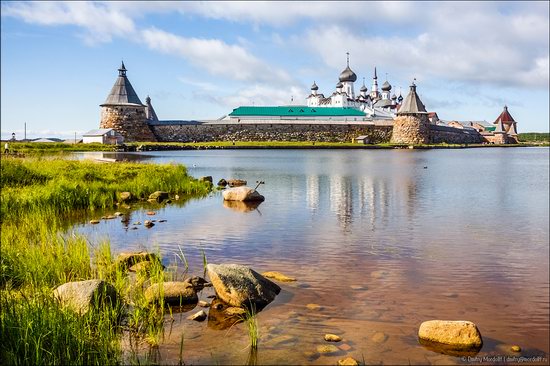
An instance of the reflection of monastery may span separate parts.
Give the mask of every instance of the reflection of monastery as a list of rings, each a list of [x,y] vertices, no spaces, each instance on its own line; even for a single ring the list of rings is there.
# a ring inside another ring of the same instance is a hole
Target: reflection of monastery
[[[454,143],[517,143],[517,124],[506,108],[492,125],[480,121],[462,122],[457,121],[445,122],[440,120],[435,112],[428,112],[416,92],[416,86],[413,82],[406,97],[392,93],[392,85],[386,80],[379,89],[377,73],[375,67],[371,90],[366,87],[364,79],[357,95],[355,91],[356,73],[349,67],[349,54],[347,66],[340,74],[334,91],[329,95],[325,96],[314,81],[305,105],[269,106],[240,106],[227,115],[217,120],[159,120],[149,97],[142,103],[127,77],[127,70],[123,62],[117,79],[101,110],[100,131],[113,129],[128,141],[320,141],[347,142],[359,140],[364,143],[375,143],[390,142],[398,144]]]

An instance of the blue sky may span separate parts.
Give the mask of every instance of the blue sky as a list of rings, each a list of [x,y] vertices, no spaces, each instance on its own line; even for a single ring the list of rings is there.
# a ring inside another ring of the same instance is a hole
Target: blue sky
[[[419,92],[428,109],[446,120],[495,120],[505,104],[518,122],[518,132],[549,131],[549,2],[158,2],[126,2],[1,2],[1,132],[4,139],[14,133],[21,139],[25,121],[28,137],[48,136],[69,137],[99,126],[100,108],[115,80],[121,59],[125,62],[130,80],[142,100],[149,94],[160,119],[218,118],[240,105],[281,105],[305,101],[314,79],[324,94],[332,93],[346,61],[346,52],[350,52],[350,67],[358,74],[357,90],[364,76],[370,91],[374,65],[381,84],[387,75],[397,95],[401,87],[405,95],[412,79],[416,78]]]

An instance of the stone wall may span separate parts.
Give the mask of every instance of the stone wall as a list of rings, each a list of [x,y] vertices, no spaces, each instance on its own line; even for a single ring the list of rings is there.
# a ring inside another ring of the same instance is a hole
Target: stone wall
[[[199,122],[195,124],[160,124],[151,126],[159,141],[166,142],[190,142],[227,141],[308,141],[331,142],[351,142],[355,138],[362,135],[368,136],[370,143],[381,143],[390,141],[392,126],[377,126],[362,124],[329,124],[325,123],[313,124],[272,124],[268,123],[254,124],[220,123],[211,124]]]
[[[479,132],[475,130],[456,128],[444,126],[433,125],[429,125],[430,135],[430,142],[433,143],[465,144],[470,143],[482,143],[486,141],[486,140]]]
[[[145,107],[132,107],[115,106],[111,107],[102,107],[101,116],[100,128],[113,128],[123,136],[125,142],[140,141],[157,141],[157,140],[146,120],[145,113]]]
[[[403,116],[399,116],[394,119],[393,133],[391,139],[391,143],[402,144],[425,144],[429,142],[430,138],[429,122],[426,115],[420,115],[416,116],[410,115],[405,115]]]

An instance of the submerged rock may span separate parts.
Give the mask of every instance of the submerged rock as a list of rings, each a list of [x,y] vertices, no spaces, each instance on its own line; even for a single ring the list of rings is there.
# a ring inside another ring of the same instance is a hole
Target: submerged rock
[[[477,327],[473,322],[467,321],[454,321],[432,320],[430,321],[426,321],[421,324],[418,333],[419,339],[425,342],[433,342],[445,345],[451,349],[458,350],[480,349],[483,343],[481,335]]]
[[[334,354],[340,352],[340,349],[334,345],[318,345],[316,349],[318,353],[323,354]]]
[[[388,337],[385,333],[381,332],[376,332],[371,338],[372,341],[376,343],[384,343],[388,338]]]
[[[268,272],[263,272],[262,274],[264,277],[273,279],[278,281],[285,282],[291,282],[296,281],[296,278],[290,277],[287,276],[279,272],[273,271],[266,271]]]
[[[147,288],[144,293],[145,298],[148,303],[158,302],[162,298],[164,298],[164,302],[169,305],[175,306],[191,304],[195,304],[198,302],[198,298],[195,289],[191,283],[187,282],[178,282],[173,281],[169,282],[163,282],[162,284],[156,283]]]
[[[93,225],[98,224],[101,222],[98,220],[97,220],[93,219],[95,220],[90,220],[90,224],[95,224]]]
[[[224,200],[229,201],[263,201],[266,199],[262,195],[255,190],[249,187],[243,187],[245,186],[241,187],[229,188],[222,192]]]
[[[149,199],[153,199],[157,201],[157,202],[161,202],[169,198],[169,194],[168,192],[160,191],[155,191],[155,192],[149,195]]]
[[[310,303],[311,304],[307,304],[306,307],[308,310],[312,310],[317,311],[322,309],[322,306],[318,304]]]
[[[512,345],[514,346],[511,346],[510,350],[513,352],[521,352],[521,347],[517,345]]]
[[[154,226],[155,224],[150,220],[145,220],[144,222],[144,226],[148,228],[150,228]]]
[[[101,306],[108,304],[115,305],[118,299],[116,289],[108,283],[102,280],[89,280],[85,281],[68,282],[56,288],[53,293],[54,297],[59,301],[61,305],[70,309],[80,314],[85,314],[96,305]]]
[[[230,187],[234,187],[243,186],[247,184],[247,182],[246,180],[236,179],[230,179],[226,181],[228,182],[227,183]]]
[[[206,269],[213,286],[219,298],[230,305],[239,307],[253,305],[261,308],[273,301],[276,296],[281,291],[280,287],[253,270],[245,266],[234,264],[208,264]]]

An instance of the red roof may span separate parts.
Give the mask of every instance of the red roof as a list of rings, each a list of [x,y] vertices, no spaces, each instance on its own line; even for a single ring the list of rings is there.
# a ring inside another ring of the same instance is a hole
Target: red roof
[[[495,121],[494,124],[496,124],[500,122],[507,124],[509,124],[515,122],[515,121],[511,115],[508,111],[507,106],[504,106],[504,110],[503,111]]]

